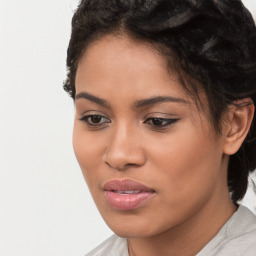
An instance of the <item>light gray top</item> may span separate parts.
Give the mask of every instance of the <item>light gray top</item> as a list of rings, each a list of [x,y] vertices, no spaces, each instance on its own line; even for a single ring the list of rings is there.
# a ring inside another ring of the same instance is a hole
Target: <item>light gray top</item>
[[[246,207],[241,205],[238,209],[224,225],[215,237],[195,256],[256,256],[256,216]],[[115,235],[113,235],[85,256],[129,256],[127,243],[127,239],[121,238]]]

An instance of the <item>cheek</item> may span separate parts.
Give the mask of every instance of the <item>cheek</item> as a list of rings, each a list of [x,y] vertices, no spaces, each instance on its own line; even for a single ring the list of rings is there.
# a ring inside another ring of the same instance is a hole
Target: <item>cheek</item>
[[[167,139],[164,140],[159,143],[151,143],[155,146],[151,148],[151,155],[152,163],[155,167],[159,181],[158,186],[164,188],[169,192],[165,194],[168,201],[171,195],[177,195],[173,198],[180,200],[177,196],[186,198],[188,194],[195,194],[199,194],[206,191],[214,186],[214,182],[217,182],[218,178],[218,170],[221,163],[221,154],[217,142],[209,136],[210,132],[198,131],[192,127],[189,129],[175,133],[175,136],[171,136]],[[162,184],[166,184],[163,187]]]
[[[76,120],[74,124],[73,135],[73,146],[75,154],[81,169],[84,177],[89,187],[95,183],[95,181],[99,175],[101,161],[103,157],[103,155],[106,150],[105,142],[104,137],[107,137],[102,135],[98,132],[96,137],[93,133],[86,131],[84,127]]]

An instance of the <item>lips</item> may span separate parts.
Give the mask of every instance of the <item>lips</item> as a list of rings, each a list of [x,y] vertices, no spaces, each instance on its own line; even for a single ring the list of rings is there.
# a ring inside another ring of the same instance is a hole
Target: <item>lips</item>
[[[153,196],[155,192],[154,190],[138,182],[131,180],[111,180],[104,185],[105,194],[107,201],[110,205],[112,207],[115,209],[120,210],[130,210],[138,208]]]

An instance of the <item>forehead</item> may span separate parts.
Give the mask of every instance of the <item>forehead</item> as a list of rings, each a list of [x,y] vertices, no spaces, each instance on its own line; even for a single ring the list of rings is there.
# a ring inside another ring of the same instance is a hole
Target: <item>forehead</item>
[[[138,93],[141,89],[146,94],[145,87],[156,93],[165,86],[172,88],[167,84],[176,84],[176,90],[173,90],[173,93],[186,94],[182,86],[179,82],[176,72],[168,70],[167,60],[150,44],[142,41],[131,39],[126,36],[106,36],[94,42],[89,46],[78,64],[76,79],[76,89],[77,93],[82,90],[87,89],[93,90],[98,88],[112,90],[112,89],[119,90],[136,90]]]
[[[143,98],[149,98],[157,96],[169,96],[177,98],[181,98],[195,106],[197,111],[201,112],[210,118],[209,103],[205,92],[199,83],[197,87],[197,97],[192,93],[185,90],[180,79],[180,74],[178,75],[177,69],[173,69],[175,58],[172,59],[161,54],[159,48],[155,48],[152,44],[144,41],[131,38],[125,35],[107,35],[95,41],[89,45],[79,62],[76,77],[76,94],[85,91],[103,98],[110,96],[109,100],[113,101],[116,98],[122,101],[122,97],[133,101],[137,101]],[[198,83],[182,73],[187,89],[190,89],[190,83]]]

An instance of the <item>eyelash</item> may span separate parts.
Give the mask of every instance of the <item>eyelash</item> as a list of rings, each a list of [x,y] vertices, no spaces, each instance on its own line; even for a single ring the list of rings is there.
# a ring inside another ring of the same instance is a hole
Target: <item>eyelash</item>
[[[90,126],[99,126],[106,123],[110,123],[111,121],[107,118],[101,115],[94,114],[96,115],[89,115],[83,116],[79,119],[83,122]],[[93,124],[92,119],[92,118],[96,118],[95,117],[97,118],[108,120],[104,122],[94,122]]]
[[[173,124],[179,120],[180,119],[175,118],[177,119],[172,118],[174,119],[169,119],[163,118],[151,117],[153,118],[148,118],[144,123],[148,124],[154,127],[161,128],[166,128],[164,127],[169,126]],[[154,125],[154,122],[161,122],[161,124],[159,125],[155,123]]]
[[[101,115],[94,114],[96,115],[87,115],[83,116],[78,120],[80,120],[85,123],[89,126],[93,126],[98,127],[104,124],[111,123],[111,121],[107,118]],[[144,123],[149,125],[153,127],[153,128],[157,128],[159,129],[164,128],[173,124],[179,120],[180,119],[174,118],[172,119],[152,117],[145,120]],[[93,117],[94,118],[99,118],[98,119],[94,120],[99,122],[93,122]],[[101,121],[104,120],[105,118],[105,121]]]

